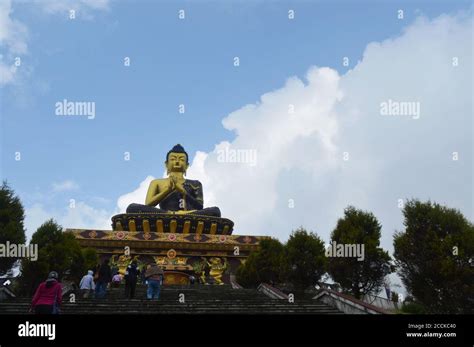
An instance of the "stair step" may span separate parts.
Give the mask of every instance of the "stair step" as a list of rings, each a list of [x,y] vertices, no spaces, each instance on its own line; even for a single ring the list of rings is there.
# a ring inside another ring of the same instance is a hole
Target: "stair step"
[[[146,300],[146,286],[142,285],[137,286],[134,299],[127,299],[123,296],[125,292],[123,284],[122,286],[108,290],[106,298],[102,299],[84,298],[77,291],[76,303],[67,303],[68,296],[65,296],[61,310],[63,314],[193,314],[220,314],[224,313],[243,314],[343,314],[340,311],[323,303],[310,299],[295,299],[295,303],[290,303],[285,300],[273,299],[268,297],[254,289],[233,289],[227,285],[222,286],[162,287],[159,300]],[[0,303],[0,313],[11,314],[27,314],[31,304],[31,298],[17,298],[10,301]],[[179,294],[184,294],[185,303],[179,303]]]

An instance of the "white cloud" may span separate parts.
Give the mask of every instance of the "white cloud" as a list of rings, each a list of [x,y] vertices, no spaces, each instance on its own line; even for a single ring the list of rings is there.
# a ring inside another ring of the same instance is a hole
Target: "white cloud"
[[[37,203],[33,205],[25,210],[25,223],[27,239],[30,240],[32,235],[43,223],[52,218],[64,228],[102,229],[107,230],[111,230],[111,223],[110,219],[112,215],[110,212],[104,209],[97,209],[81,201],[75,203],[74,209],[67,205],[60,209],[48,208],[41,204]]]
[[[125,212],[127,206],[131,203],[137,203],[144,204],[147,191],[148,187],[150,183],[154,178],[153,176],[147,176],[144,181],[142,181],[137,189],[129,193],[123,195],[118,198],[117,203],[118,208],[121,213]]]
[[[16,56],[22,55],[27,53],[27,45],[28,31],[26,26],[19,21],[12,18],[11,16],[13,12],[11,0],[2,0],[0,3],[0,47],[5,54],[0,54],[0,87],[13,82],[17,69],[14,64],[14,60]]]
[[[12,8],[12,0],[2,0],[0,3],[0,44],[5,47],[12,54],[25,54],[27,51],[27,46],[26,41],[28,36],[28,32],[27,28],[24,24],[19,21],[12,18],[11,16],[14,12]]]
[[[351,204],[374,212],[383,225],[382,246],[391,250],[393,231],[402,228],[402,216],[397,204],[399,198],[431,199],[460,209],[472,219],[471,173],[472,149],[471,143],[472,89],[471,15],[460,14],[456,16],[444,15],[433,20],[419,18],[397,38],[367,45],[362,61],[353,69],[341,77],[334,69],[311,67],[304,81],[294,76],[282,88],[263,95],[258,103],[245,106],[227,116],[223,121],[224,127],[236,133],[234,141],[218,143],[211,153],[198,152],[189,171],[189,177],[203,181],[206,204],[220,206],[224,216],[235,220],[235,233],[274,235],[285,241],[290,232],[301,225],[313,230],[327,240],[346,206]],[[401,116],[380,116],[380,103],[388,99],[421,102],[421,117],[416,120]],[[232,149],[256,149],[258,154],[257,166],[218,162],[218,151],[227,146]],[[451,161],[452,151],[459,151],[463,159],[457,162]],[[452,57],[458,57],[459,67],[452,66]],[[343,152],[349,152],[349,161],[343,161]],[[295,208],[288,208],[289,199],[293,199]],[[294,114],[289,114],[289,105],[294,105]]]
[[[216,145],[214,151],[208,154],[202,153],[196,154],[188,176],[203,181],[206,206],[215,205],[220,207],[224,216],[236,221],[236,233],[279,235],[288,234],[287,226],[281,226],[281,231],[270,228],[269,221],[277,222],[289,216],[278,216],[276,206],[296,197],[290,187],[300,191],[302,182],[295,181],[280,182],[282,172],[296,168],[313,179],[338,166],[334,138],[338,128],[334,112],[334,105],[342,98],[338,73],[330,68],[313,68],[307,72],[307,84],[295,77],[289,79],[283,88],[263,95],[257,105],[247,105],[231,114],[222,121],[225,128],[236,132],[237,136],[233,142],[222,142]],[[231,150],[255,150],[257,154],[257,165],[253,166],[245,163],[219,163],[219,153],[227,148]],[[286,186],[291,194],[287,196],[282,191]],[[289,113],[289,108],[294,108],[294,113]],[[312,139],[310,143],[305,143],[306,139]]]
[[[3,57],[0,57],[0,86],[8,84],[12,82],[13,82],[15,74],[17,69],[14,65],[7,65],[9,64],[3,62]]]
[[[35,204],[25,209],[25,219],[24,223],[26,230],[27,241],[31,240],[31,236],[37,229],[41,225],[45,222],[54,216],[49,212],[44,209],[43,205],[39,204]]]
[[[16,58],[28,54],[28,27],[22,22],[13,18],[14,12],[12,0],[0,0],[0,48],[4,54],[0,54],[0,87],[17,82],[15,76],[19,71],[26,70],[28,74],[32,68],[27,69],[18,69],[14,64]],[[110,0],[49,0],[33,1],[29,0],[25,1],[28,5],[35,6],[42,12],[49,15],[56,14],[63,14],[68,17],[70,10],[76,10],[76,19],[84,19],[89,20],[93,18],[92,11],[104,11],[109,9]],[[39,13],[36,10],[35,14]]]
[[[78,202],[73,209],[68,207],[64,209],[58,218],[58,222],[66,228],[80,228],[103,229],[111,230],[110,212],[104,209],[97,209],[83,202]]]
[[[66,181],[59,182],[55,182],[52,184],[52,188],[53,192],[62,192],[75,190],[79,189],[79,185],[75,182],[71,180],[64,180]]]

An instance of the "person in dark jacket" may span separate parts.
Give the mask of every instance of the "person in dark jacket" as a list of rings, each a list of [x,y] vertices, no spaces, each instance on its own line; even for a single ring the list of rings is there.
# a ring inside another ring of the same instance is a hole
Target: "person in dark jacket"
[[[99,268],[98,271],[98,275],[96,285],[96,298],[104,298],[106,294],[107,290],[108,283],[110,283],[112,278],[111,271],[111,269],[109,265],[109,260],[105,259],[103,263]]]
[[[58,273],[55,271],[51,271],[48,276],[47,280],[39,285],[32,300],[32,310],[37,314],[59,314],[59,309],[62,303],[62,285],[58,281]]]
[[[139,276],[140,272],[137,266],[137,263],[134,259],[128,267],[127,267],[124,278],[125,278],[125,297],[129,299],[133,299],[134,298],[137,281]]]

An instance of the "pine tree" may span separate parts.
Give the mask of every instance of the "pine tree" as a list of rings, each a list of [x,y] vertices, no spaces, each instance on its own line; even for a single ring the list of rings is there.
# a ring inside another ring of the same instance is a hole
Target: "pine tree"
[[[417,200],[410,200],[403,209],[405,231],[396,233],[394,237],[394,254],[401,278],[407,290],[414,298],[416,303],[421,304],[428,313],[474,313],[474,226],[459,211],[429,202],[424,203]]]
[[[355,298],[360,298],[367,294],[377,294],[383,286],[384,279],[391,271],[390,257],[387,251],[385,251],[380,247],[381,227],[377,219],[372,213],[359,210],[351,206],[344,210],[344,217],[338,220],[337,225],[331,235],[331,244],[336,241],[336,245],[358,245],[363,246],[364,254],[363,260],[356,257],[343,257],[333,256],[329,257],[328,271],[334,281],[340,284],[344,291],[351,293]]]
[[[11,244],[24,244],[26,240],[24,225],[24,210],[20,200],[4,181],[0,189],[0,244],[6,245],[7,240]],[[14,257],[0,257],[0,276],[10,273],[13,267],[19,259]]]

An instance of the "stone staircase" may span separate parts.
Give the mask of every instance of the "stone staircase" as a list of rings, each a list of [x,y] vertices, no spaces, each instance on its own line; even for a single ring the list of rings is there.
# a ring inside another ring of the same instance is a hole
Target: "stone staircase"
[[[254,289],[234,289],[230,286],[199,285],[182,287],[176,286],[162,288],[159,301],[152,301],[146,300],[146,285],[137,285],[136,293],[134,299],[129,300],[124,298],[124,287],[113,288],[109,290],[106,298],[101,300],[95,299],[84,299],[77,295],[75,303],[69,303],[69,295],[63,296],[62,314],[342,314],[342,312],[323,303],[312,299],[301,299],[295,298],[295,303],[290,303],[286,300],[272,299]],[[18,298],[16,299],[0,303],[0,314],[27,314],[31,302],[30,298]],[[180,295],[184,293],[184,302],[179,301]]]

